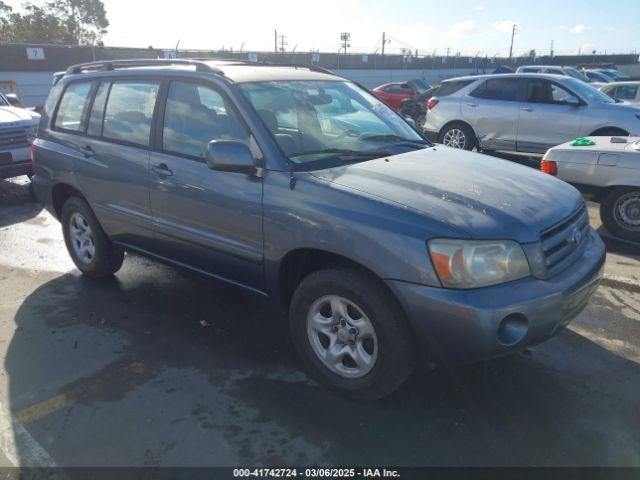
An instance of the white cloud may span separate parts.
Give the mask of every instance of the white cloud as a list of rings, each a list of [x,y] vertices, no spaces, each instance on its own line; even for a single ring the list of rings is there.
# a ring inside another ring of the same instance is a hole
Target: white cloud
[[[464,35],[470,35],[477,34],[479,30],[477,25],[475,21],[469,20],[464,20],[466,21],[459,22],[452,25],[442,34],[443,38],[452,39],[458,38]]]
[[[587,54],[592,53],[595,49],[596,51],[595,45],[590,43],[586,43],[581,46],[581,50],[583,54]]]
[[[478,12],[483,11],[485,7],[482,5],[477,5],[474,9],[474,11]]]
[[[568,30],[573,34],[580,34],[584,32],[587,28],[585,25],[581,24],[578,24],[573,26]]]
[[[512,30],[514,24],[517,25],[517,28],[520,29],[520,26],[518,22],[513,20],[507,19],[505,20],[499,21],[494,23],[494,28],[498,31],[504,33],[510,33]]]

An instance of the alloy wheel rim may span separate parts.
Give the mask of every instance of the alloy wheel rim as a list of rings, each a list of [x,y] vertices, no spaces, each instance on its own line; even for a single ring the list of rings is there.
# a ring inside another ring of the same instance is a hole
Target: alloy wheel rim
[[[378,354],[378,340],[373,325],[367,315],[353,302],[343,297],[335,295],[328,295],[320,298],[312,304],[307,317],[307,335],[314,353],[329,370],[345,378],[360,378],[368,374],[375,366]]]
[[[69,222],[69,233],[72,246],[77,258],[82,262],[89,265],[93,260],[95,256],[95,243],[92,230],[87,220],[82,214],[76,212],[71,215]]]
[[[640,193],[636,192],[629,192],[618,199],[614,207],[614,213],[616,221],[620,226],[628,230],[640,231]]]
[[[443,141],[444,145],[454,148],[463,149],[465,145],[466,141],[466,137],[463,131],[456,128],[452,128],[445,133]]]

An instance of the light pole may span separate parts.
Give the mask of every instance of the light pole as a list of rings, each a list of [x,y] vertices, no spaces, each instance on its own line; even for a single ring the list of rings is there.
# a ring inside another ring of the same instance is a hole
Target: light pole
[[[517,26],[515,25],[517,24],[513,24],[512,30],[511,41],[510,49],[509,54],[509,59],[511,62],[513,53],[513,48],[514,38]]]

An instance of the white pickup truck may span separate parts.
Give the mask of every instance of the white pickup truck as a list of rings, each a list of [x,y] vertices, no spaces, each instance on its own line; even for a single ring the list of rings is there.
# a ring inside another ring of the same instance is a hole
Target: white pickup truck
[[[30,144],[35,137],[40,119],[40,115],[34,111],[24,108],[13,106],[5,96],[0,93],[0,179],[23,175],[30,175],[32,168],[30,158]]]
[[[640,241],[640,137],[586,137],[592,145],[573,146],[571,142],[559,145],[548,150],[541,163],[542,170],[576,186],[581,191],[590,195],[592,200],[600,202],[600,214],[604,225],[610,233],[628,240]]]

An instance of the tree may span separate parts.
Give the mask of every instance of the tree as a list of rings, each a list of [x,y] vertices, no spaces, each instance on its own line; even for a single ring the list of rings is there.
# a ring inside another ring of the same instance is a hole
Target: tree
[[[109,24],[102,0],[55,0],[40,6],[30,3],[22,3],[21,12],[17,12],[0,0],[0,42],[15,43],[67,43],[80,44],[101,43],[101,38]]]
[[[109,24],[103,2],[100,0],[54,0],[46,5],[52,12],[62,18],[70,37],[75,43],[82,44],[90,44],[100,40],[102,36],[106,33]]]

